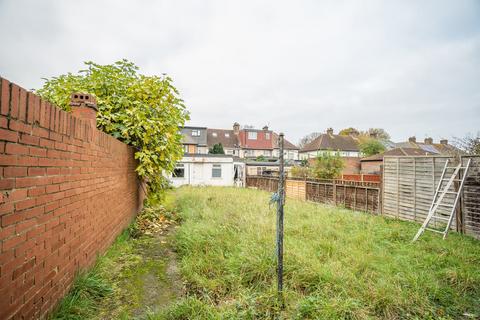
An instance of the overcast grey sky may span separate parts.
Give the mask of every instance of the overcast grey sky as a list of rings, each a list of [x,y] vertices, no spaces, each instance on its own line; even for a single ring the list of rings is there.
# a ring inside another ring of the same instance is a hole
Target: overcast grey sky
[[[480,131],[480,0],[422,1],[225,1],[100,1],[48,1],[0,0],[0,75],[27,88],[38,88],[43,84],[41,79],[80,69],[83,61],[90,60],[100,63],[107,63],[126,58],[136,63],[145,74],[168,73],[175,81],[191,113],[190,124],[227,129],[236,121],[260,127],[267,123],[274,131],[284,131],[288,139],[295,143],[302,135],[332,127],[336,130],[351,126],[360,128],[383,127],[397,140],[404,140],[409,136],[442,138]]]

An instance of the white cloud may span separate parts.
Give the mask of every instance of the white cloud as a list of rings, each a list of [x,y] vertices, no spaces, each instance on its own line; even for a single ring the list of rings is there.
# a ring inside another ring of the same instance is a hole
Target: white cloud
[[[74,1],[4,1],[0,3],[0,70],[3,76],[28,88],[41,86],[41,78],[80,69],[82,61],[91,60],[101,63],[109,63],[121,58],[127,58],[138,64],[143,72],[150,74],[169,73],[174,79],[192,113],[192,124],[229,128],[234,121],[261,126],[267,123],[275,130],[285,132],[292,142],[311,131],[322,131],[327,127],[384,127],[398,141],[415,134],[420,138],[430,134],[435,139],[479,131],[480,115],[480,4],[475,1],[399,1],[395,2],[373,1],[152,1],[83,1],[81,6]]]

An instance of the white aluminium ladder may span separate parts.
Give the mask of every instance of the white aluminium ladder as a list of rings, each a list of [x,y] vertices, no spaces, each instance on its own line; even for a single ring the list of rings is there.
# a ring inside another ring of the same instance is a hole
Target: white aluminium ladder
[[[427,230],[443,234],[443,240],[447,237],[450,228],[455,214],[455,210],[468,173],[471,159],[468,160],[467,164],[463,168],[461,162],[456,166],[449,166],[451,160],[447,159],[439,182],[437,187],[426,219],[414,238],[413,241],[415,241],[422,235],[425,230]],[[442,220],[446,222],[446,226],[444,231],[427,227],[432,220]],[[449,216],[443,216],[436,214],[439,207],[445,207],[450,209],[450,213]],[[451,194],[455,196],[453,204],[443,203],[446,194]],[[454,182],[460,182],[458,190],[452,191],[448,191]],[[446,178],[446,171],[450,169],[454,169],[454,171],[449,178]],[[459,179],[458,176],[461,169],[463,169],[463,173]]]

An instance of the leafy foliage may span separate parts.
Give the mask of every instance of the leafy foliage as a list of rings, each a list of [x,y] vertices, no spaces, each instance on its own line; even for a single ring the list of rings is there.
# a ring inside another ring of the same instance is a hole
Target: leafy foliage
[[[97,114],[97,127],[101,130],[134,147],[136,151],[135,158],[139,160],[139,164],[136,170],[139,176],[147,180],[152,195],[159,195],[159,191],[165,188],[169,182],[162,173],[170,172],[174,169],[176,161],[182,157],[181,137],[178,128],[183,125],[188,118],[188,113],[177,89],[173,86],[171,78],[165,75],[159,76],[146,76],[138,73],[138,66],[126,60],[121,60],[109,65],[102,65],[91,62],[84,62],[88,69],[80,70],[77,75],[70,73],[49,79],[45,79],[43,87],[36,92],[42,97],[69,112],[70,93],[79,92],[92,94],[96,97],[99,110]]]
[[[379,140],[375,139],[367,139],[365,140],[359,144],[359,146],[361,153],[365,156],[369,156],[373,155],[378,154],[385,151],[385,147]]]
[[[346,128],[339,131],[339,135],[352,135],[357,136],[362,140],[368,139],[371,138],[382,140],[389,140],[390,136],[384,129],[380,128],[369,128],[369,129],[365,131],[361,130],[351,127],[347,128]]]
[[[343,136],[354,135],[359,135],[360,133],[361,132],[357,129],[352,127],[348,127],[350,128],[346,128],[339,131],[339,135],[345,135]]]
[[[256,157],[255,161],[258,162],[263,162],[267,161],[266,157],[264,155],[260,155]]]
[[[307,178],[311,176],[312,174],[312,169],[306,166],[294,166],[290,169],[289,173],[291,177],[300,178]]]
[[[321,179],[334,179],[340,176],[342,171],[345,166],[345,164],[339,153],[324,152],[316,158],[312,169],[314,177]]]
[[[224,146],[220,143],[216,144],[214,144],[212,148],[209,151],[210,154],[225,154],[223,147]]]

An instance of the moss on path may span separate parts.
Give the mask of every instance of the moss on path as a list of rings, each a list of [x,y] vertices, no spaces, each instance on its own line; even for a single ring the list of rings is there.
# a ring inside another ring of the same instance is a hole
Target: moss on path
[[[175,227],[171,227],[164,232],[155,234],[151,236],[143,236],[138,239],[130,239],[127,244],[122,246],[114,256],[106,263],[105,268],[109,280],[114,288],[113,293],[101,302],[97,314],[92,318],[101,319],[141,319],[146,317],[150,314],[159,312],[177,299],[182,294],[182,284],[178,273],[175,254],[171,242]]]

